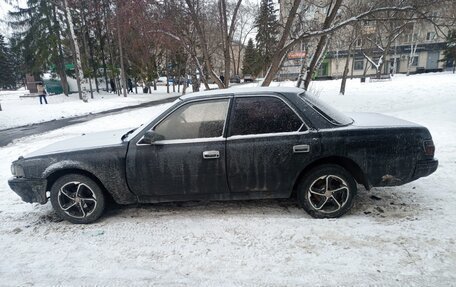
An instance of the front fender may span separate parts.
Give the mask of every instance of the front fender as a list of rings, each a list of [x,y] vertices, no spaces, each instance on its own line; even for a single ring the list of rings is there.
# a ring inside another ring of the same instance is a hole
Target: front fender
[[[101,187],[107,191],[118,204],[131,204],[137,202],[137,197],[132,193],[130,191],[125,181],[125,178],[122,171],[116,166],[108,164],[99,163],[95,166],[87,163],[73,160],[64,160],[52,164],[45,169],[42,174],[42,178],[51,179],[56,180],[61,175],[69,173],[81,173],[89,176],[93,179],[101,184]],[[47,182],[52,185],[52,180]]]
[[[47,178],[51,176],[52,174],[63,171],[64,170],[80,170],[91,173],[95,176],[97,175],[92,171],[92,170],[89,165],[85,164],[82,162],[71,160],[63,160],[65,161],[60,161],[52,164],[45,169],[42,174],[42,178]]]

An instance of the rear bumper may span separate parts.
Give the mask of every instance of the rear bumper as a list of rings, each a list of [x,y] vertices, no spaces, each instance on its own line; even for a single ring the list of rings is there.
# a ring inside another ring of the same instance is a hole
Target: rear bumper
[[[438,160],[434,159],[433,160],[419,161],[417,162],[413,176],[413,180],[430,175],[431,174],[437,170],[438,164]]]
[[[29,203],[36,202],[43,204],[47,202],[46,191],[47,181],[43,179],[37,179],[15,178],[10,178],[8,181],[9,186],[14,192],[20,196],[22,200]]]

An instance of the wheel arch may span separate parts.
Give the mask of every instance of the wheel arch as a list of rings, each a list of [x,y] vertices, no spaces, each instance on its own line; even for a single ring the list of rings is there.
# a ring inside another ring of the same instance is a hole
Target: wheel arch
[[[46,191],[49,191],[57,180],[63,176],[69,174],[77,174],[86,176],[95,182],[100,188],[105,196],[110,200],[114,200],[113,197],[103,184],[98,178],[97,176],[90,172],[81,168],[73,167],[69,167],[65,168],[57,169],[53,171],[48,173],[46,178],[47,182]]]
[[[297,188],[300,182],[306,175],[309,171],[318,166],[327,164],[331,164],[338,165],[342,167],[348,171],[353,177],[357,183],[362,184],[368,191],[370,188],[368,179],[363,171],[357,163],[350,159],[345,157],[335,156],[329,156],[331,157],[326,157],[316,160],[310,164],[305,167],[299,174],[294,183],[293,187],[292,194],[296,194]]]

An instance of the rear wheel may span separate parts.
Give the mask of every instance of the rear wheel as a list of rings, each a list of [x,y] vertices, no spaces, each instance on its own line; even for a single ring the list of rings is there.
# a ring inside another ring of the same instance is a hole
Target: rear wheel
[[[342,216],[352,208],[355,195],[356,197],[357,188],[356,183],[351,174],[343,168],[337,165],[323,165],[315,168],[310,171],[301,182],[298,187],[298,200],[302,208],[311,216],[317,218],[336,218]]]
[[[73,223],[82,224],[92,223],[98,219],[103,214],[105,203],[105,198],[103,193],[98,184],[88,177],[80,174],[69,174],[59,178],[52,186],[50,195],[51,203],[55,211],[61,218]]]

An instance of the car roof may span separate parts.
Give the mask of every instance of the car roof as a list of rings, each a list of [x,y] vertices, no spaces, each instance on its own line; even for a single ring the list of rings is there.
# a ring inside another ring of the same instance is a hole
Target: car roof
[[[230,88],[226,89],[219,89],[211,90],[200,92],[191,93],[180,97],[181,100],[185,100],[202,98],[232,95],[258,94],[259,93],[271,94],[275,93],[286,94],[298,94],[304,92],[304,90],[300,88],[292,87],[249,87],[247,88],[240,86]]]

